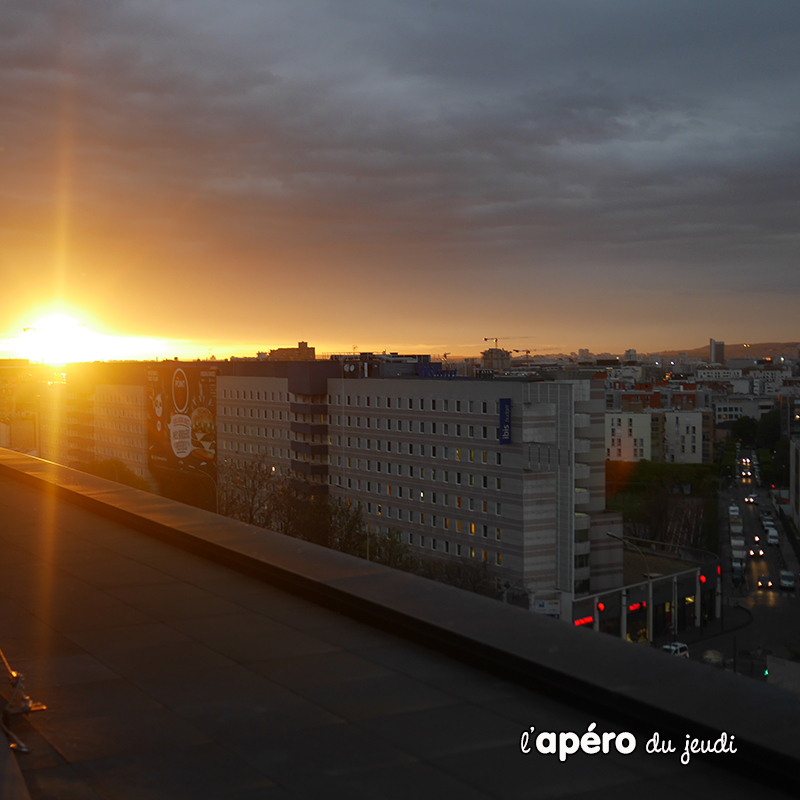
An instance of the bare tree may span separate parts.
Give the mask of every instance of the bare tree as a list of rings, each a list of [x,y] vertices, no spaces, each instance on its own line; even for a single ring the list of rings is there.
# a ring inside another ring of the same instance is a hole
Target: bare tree
[[[277,469],[266,456],[260,455],[253,459],[226,462],[220,466],[218,477],[219,509],[220,513],[247,523],[270,528],[272,521],[272,498],[278,482]]]

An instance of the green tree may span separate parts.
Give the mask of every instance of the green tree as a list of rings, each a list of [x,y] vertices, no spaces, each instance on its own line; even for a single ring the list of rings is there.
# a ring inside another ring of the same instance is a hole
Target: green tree
[[[771,450],[775,450],[781,438],[781,423],[779,410],[775,410],[763,415],[758,421],[755,439],[758,448],[766,448]]]
[[[745,447],[754,447],[758,428],[758,423],[753,417],[745,416],[735,421],[731,428],[733,435],[740,440]]]

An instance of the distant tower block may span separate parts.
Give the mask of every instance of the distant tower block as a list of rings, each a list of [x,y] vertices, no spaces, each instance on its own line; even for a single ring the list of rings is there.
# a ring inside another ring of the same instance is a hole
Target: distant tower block
[[[725,343],[720,341],[715,341],[714,339],[710,339],[710,362],[725,365]]]

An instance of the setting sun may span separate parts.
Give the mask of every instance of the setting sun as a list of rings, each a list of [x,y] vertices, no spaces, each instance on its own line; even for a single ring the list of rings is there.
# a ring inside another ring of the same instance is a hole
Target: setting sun
[[[69,316],[62,314],[52,314],[23,329],[22,334],[12,339],[2,342],[2,347],[32,361],[55,365],[61,365],[71,362],[117,360],[135,358],[152,357],[163,349],[163,344],[157,340],[144,338],[117,336],[97,333],[91,330],[84,324]]]

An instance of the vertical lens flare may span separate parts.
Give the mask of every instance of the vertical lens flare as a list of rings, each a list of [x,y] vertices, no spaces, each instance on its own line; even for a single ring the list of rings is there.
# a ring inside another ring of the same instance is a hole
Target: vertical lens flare
[[[75,32],[69,29],[62,31],[64,46],[61,60],[58,123],[57,158],[55,191],[56,197],[54,242],[55,250],[53,287],[55,296],[63,298],[66,294],[70,261],[73,182],[75,109],[75,85],[76,77],[70,53]]]

